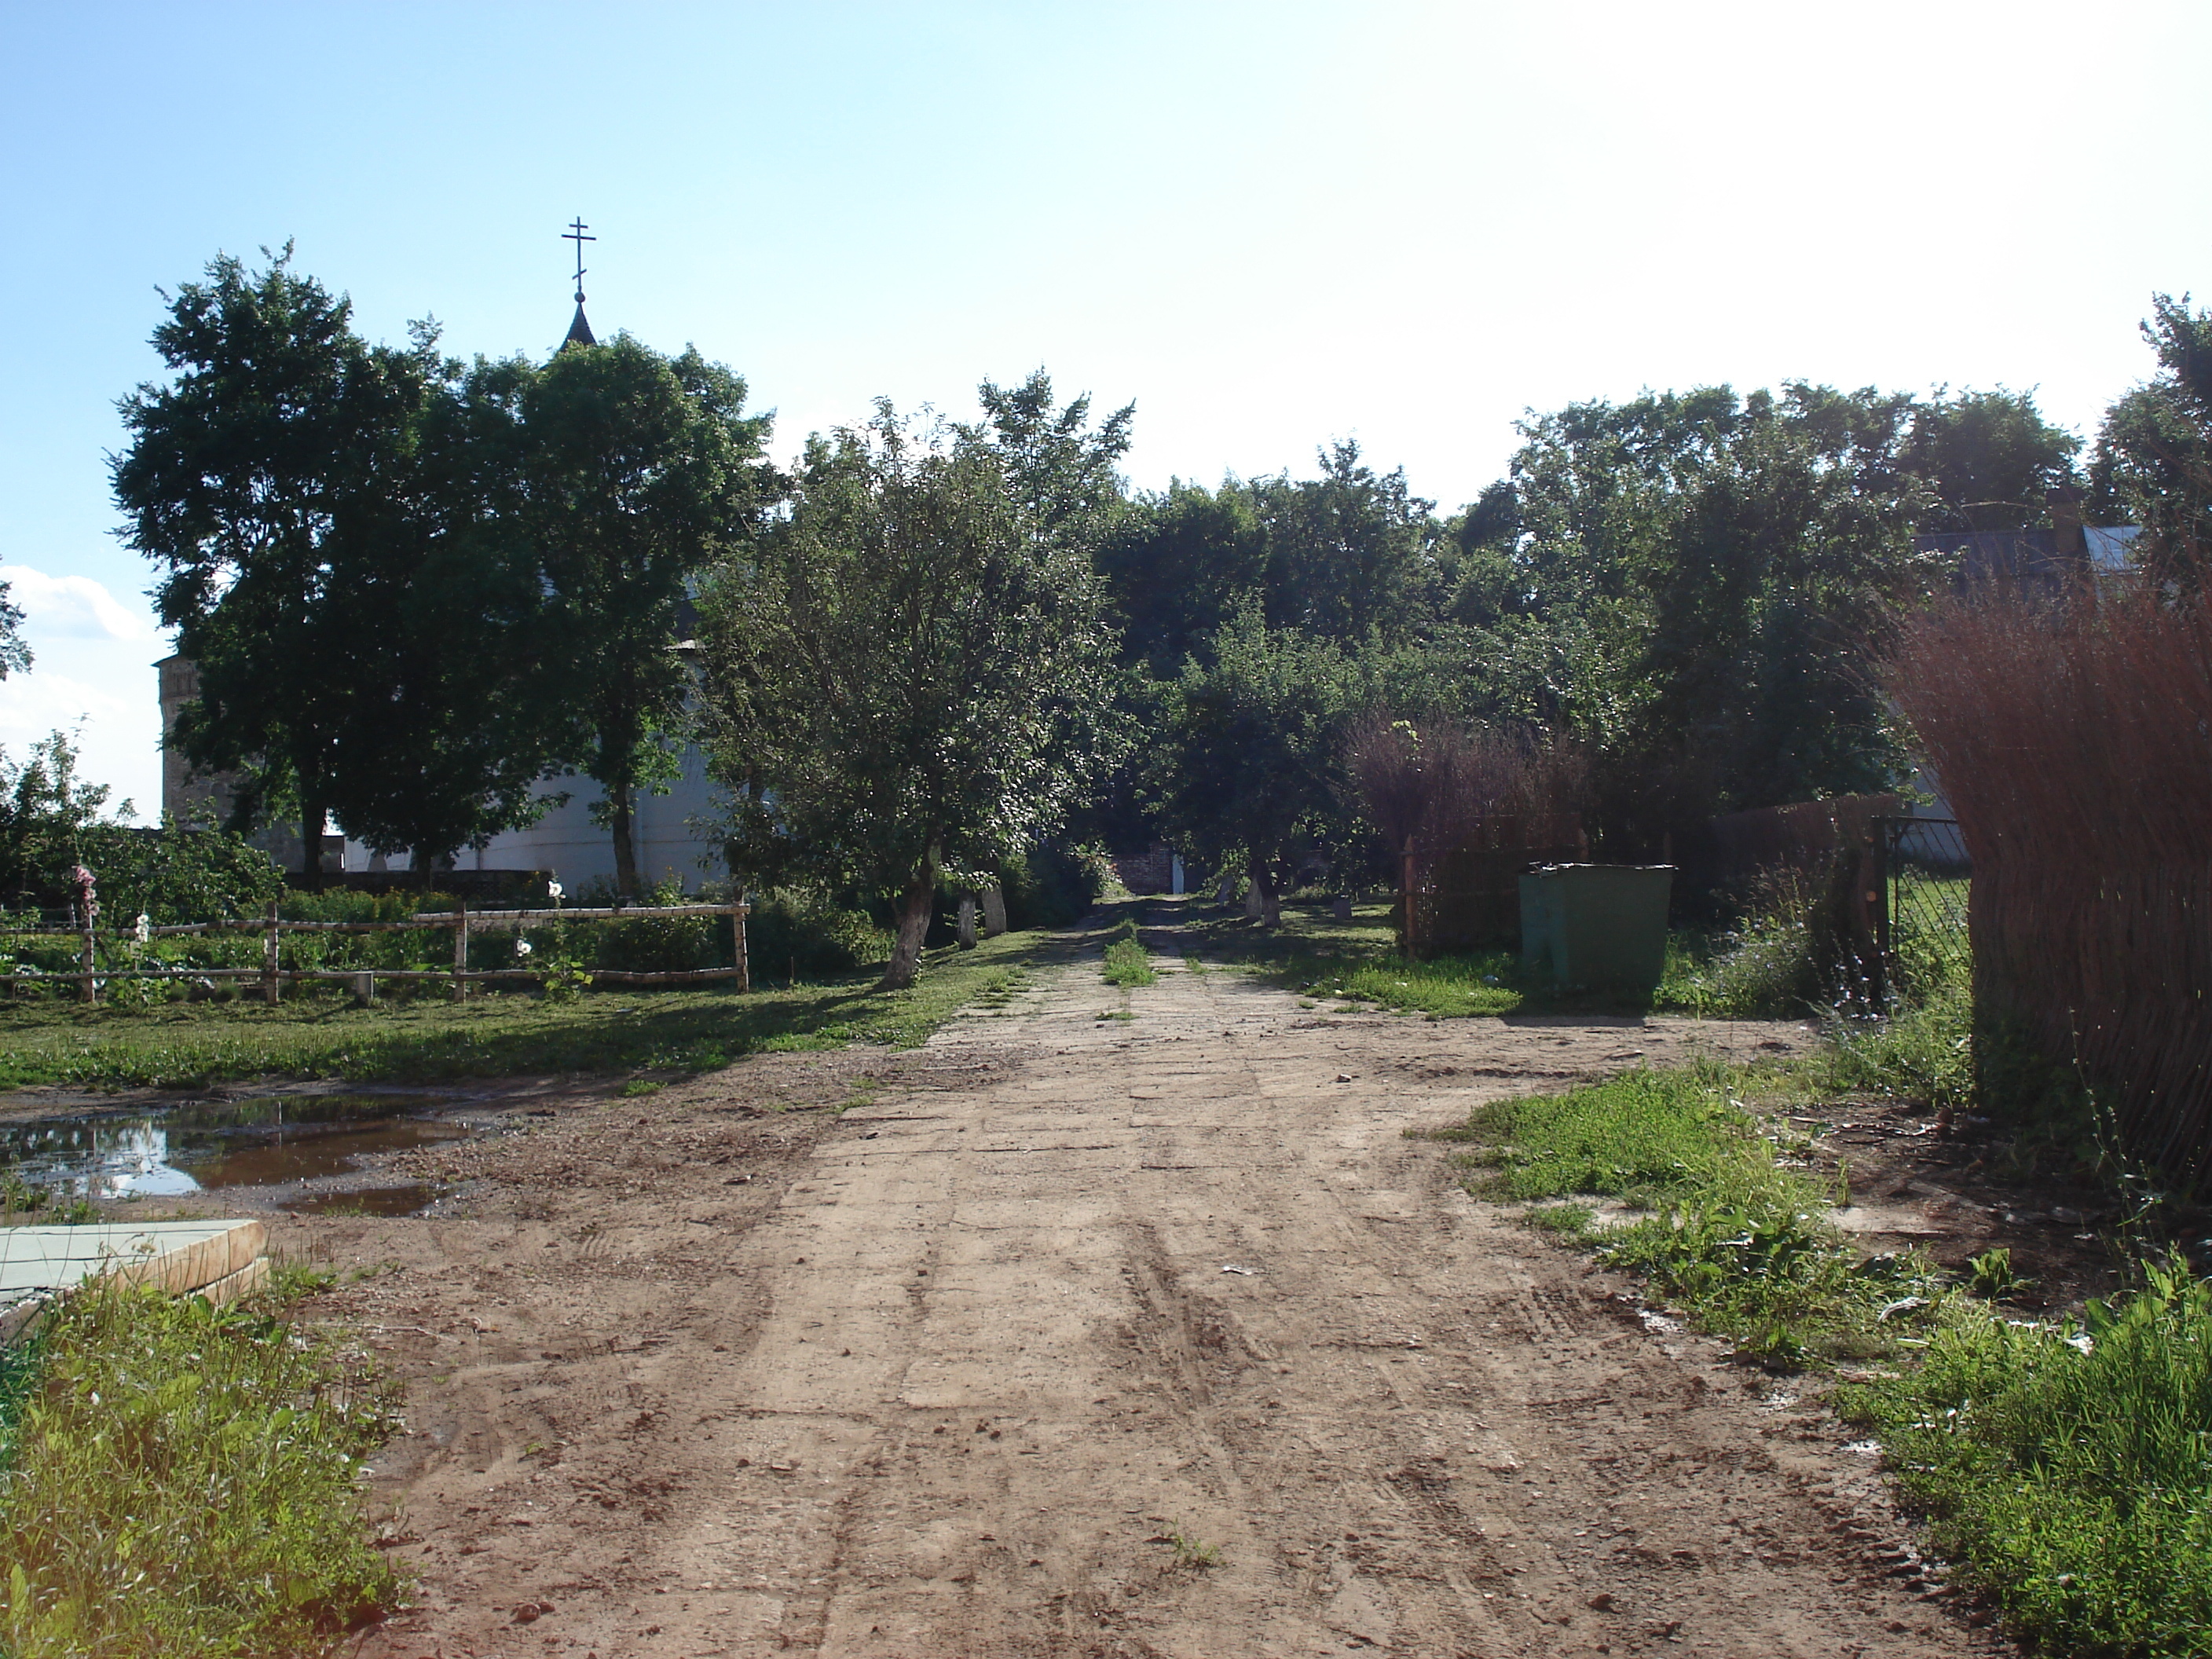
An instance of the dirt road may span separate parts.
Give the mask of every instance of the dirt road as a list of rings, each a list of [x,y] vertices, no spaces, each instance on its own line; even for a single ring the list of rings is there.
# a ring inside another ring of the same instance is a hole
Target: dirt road
[[[914,1054],[766,1056],[647,1099],[553,1099],[535,1132],[416,1156],[479,1179],[472,1220],[325,1218],[286,1223],[290,1245],[372,1273],[333,1293],[410,1383],[410,1425],[374,1470],[406,1517],[397,1548],[422,1575],[418,1607],[366,1641],[373,1659],[471,1655],[1177,1656],[1587,1654],[1689,1650],[1729,1655],[1957,1654],[1994,1650],[1954,1613],[1920,1596],[1875,1555],[1891,1528],[1869,1460],[1775,1382],[1641,1316],[1618,1285],[1454,1188],[1443,1148],[1401,1132],[1457,1121],[1477,1100],[1707,1046],[1745,1052],[1804,1040],[1791,1026],[1450,1021],[1322,1014],[1243,976],[1158,957],[1161,982],[1121,998],[1073,946],[1006,1008],[960,1020]],[[763,1109],[805,1100],[853,1103],[840,1115]]]

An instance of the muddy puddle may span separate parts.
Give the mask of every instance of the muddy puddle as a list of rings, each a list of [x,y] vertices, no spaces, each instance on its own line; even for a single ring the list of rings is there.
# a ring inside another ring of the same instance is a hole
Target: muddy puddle
[[[296,1211],[408,1214],[432,1202],[439,1192],[430,1182],[366,1185],[367,1159],[475,1133],[471,1127],[431,1115],[450,1103],[412,1095],[273,1096],[225,1102],[198,1102],[139,1113],[81,1114],[0,1126],[0,1176],[64,1200],[184,1196],[204,1191],[255,1194]]]

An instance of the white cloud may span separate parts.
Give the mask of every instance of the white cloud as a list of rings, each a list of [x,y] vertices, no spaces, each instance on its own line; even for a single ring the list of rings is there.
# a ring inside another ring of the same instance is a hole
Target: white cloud
[[[25,611],[24,635],[35,651],[40,639],[101,639],[146,642],[158,638],[152,615],[134,595],[130,604],[122,603],[99,580],[82,575],[52,575],[26,564],[0,564],[0,580],[10,587],[9,601]]]
[[[160,632],[143,605],[124,603],[96,580],[84,576],[54,576],[24,564],[0,564],[0,579],[10,586],[9,599],[27,614],[22,632],[34,655],[32,670],[0,678],[0,748],[19,760],[29,746],[56,730],[70,732],[79,753],[82,777],[111,787],[111,808],[128,798],[140,822],[157,820],[161,800],[157,676],[150,665],[167,652]]]

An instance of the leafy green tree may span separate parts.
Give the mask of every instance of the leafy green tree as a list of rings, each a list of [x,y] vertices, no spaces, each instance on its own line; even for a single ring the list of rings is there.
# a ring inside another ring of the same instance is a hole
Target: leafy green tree
[[[526,362],[478,361],[465,373],[456,368],[431,389],[416,422],[406,512],[396,519],[377,558],[353,568],[349,609],[365,625],[350,665],[356,697],[334,775],[333,806],[347,833],[381,853],[410,852],[427,886],[442,860],[503,831],[532,823],[560,799],[538,788],[573,744],[578,719],[568,646],[547,593],[539,550],[528,533],[520,395],[532,373]]]
[[[178,649],[199,665],[200,698],[183,713],[173,738],[196,768],[239,774],[237,828],[249,827],[288,803],[296,814],[308,885],[318,883],[320,848],[361,677],[354,667],[374,619],[360,609],[361,574],[409,535],[404,522],[415,420],[441,368],[427,329],[406,351],[368,344],[351,330],[349,302],[292,270],[289,245],[258,273],[228,255],[211,262],[204,282],[183,283],[152,341],[174,379],[167,386],[143,385],[118,405],[131,443],[111,465],[114,493],[129,521],[128,541],[160,568],[155,596],[161,622],[179,629]]]
[[[1357,444],[1346,441],[1322,453],[1320,474],[1312,479],[1267,478],[1252,487],[1267,550],[1265,605],[1268,623],[1340,641],[1396,636],[1426,622],[1434,613],[1437,575],[1432,503],[1412,495],[1401,467],[1382,475],[1362,460]]]
[[[0,580],[0,679],[4,679],[9,672],[27,671],[32,665],[32,654],[20,631],[26,615],[21,608],[10,602],[11,586]]]
[[[122,802],[112,815],[106,809],[112,791],[106,786],[80,780],[79,757],[68,734],[58,730],[33,745],[22,762],[14,762],[0,750],[0,903],[35,905],[58,902],[69,886],[68,872],[80,864],[93,869],[96,878],[104,873],[105,836],[131,812],[131,802]]]
[[[740,791],[732,854],[743,868],[805,866],[834,883],[896,894],[896,942],[883,983],[904,987],[915,979],[940,872],[985,872],[1048,833],[1115,757],[1121,738],[1109,717],[1115,641],[1090,556],[1088,512],[1055,513],[1050,502],[1079,498],[1126,443],[1126,422],[1084,431],[1060,418],[1036,422],[1051,432],[1067,485],[1038,477],[1035,454],[982,428],[901,418],[883,402],[866,426],[810,440],[785,519],[757,549],[726,559],[704,599],[708,732],[715,774]]]
[[[759,461],[770,417],[744,414],[744,381],[692,350],[665,358],[624,333],[608,344],[569,347],[520,382],[515,400],[521,442],[520,530],[536,550],[575,724],[568,745],[577,767],[601,786],[594,817],[611,832],[620,890],[640,891],[633,831],[635,803],[642,792],[660,793],[676,773],[693,673],[679,648],[695,580],[716,559],[753,538],[777,486]]]
[[[2186,294],[2179,300],[2161,294],[2154,297],[2154,316],[2141,325],[2159,367],[2152,380],[2120,398],[2109,408],[2100,428],[2091,471],[2093,509],[2103,516],[2142,526],[2138,559],[2173,577],[2197,581],[2212,550],[2212,313],[2192,311]]]
[[[1049,376],[1040,368],[1017,386],[1004,389],[986,380],[978,389],[986,420],[972,429],[972,436],[994,447],[1015,502],[1040,532],[1088,554],[1100,546],[1128,508],[1125,486],[1116,469],[1129,444],[1135,405],[1124,405],[1094,428],[1090,422],[1091,398],[1085,393],[1058,407]]]
[[[1923,532],[2023,530],[2044,522],[2050,496],[2077,484],[2073,459],[2081,447],[2078,438],[2044,420],[2029,395],[1999,390],[1985,392],[1943,393],[1915,406],[1898,459],[1899,467],[1918,482],[1929,499],[1918,515],[1917,527]]]
[[[2039,510],[2042,488],[2065,468],[2068,441],[2014,393],[1980,394],[1929,406],[1905,396],[1796,385],[1741,397],[1725,386],[1572,406],[1524,422],[1508,516],[1501,500],[1482,531],[1460,530],[1464,558],[1449,611],[1477,631],[1487,714],[1569,730],[1594,751],[1601,820],[1625,854],[1654,851],[1663,831],[1723,811],[1886,786],[1900,760],[1868,669],[1897,611],[1948,574],[1914,550],[1913,529],[1933,514]]]
[[[1158,676],[1170,677],[1244,605],[1257,598],[1265,587],[1267,567],[1267,544],[1251,489],[1231,477],[1215,490],[1176,480],[1163,493],[1139,498],[1101,544],[1098,564],[1111,592],[1122,629],[1125,657]]]
[[[1244,608],[1211,638],[1203,654],[1187,658],[1178,676],[1158,687],[1159,737],[1151,768],[1162,817],[1179,843],[1215,864],[1238,857],[1261,894],[1266,926],[1276,925],[1285,869],[1294,846],[1300,839],[1328,839],[1340,829],[1346,789],[1339,752],[1341,721],[1364,701],[1354,667],[1341,647],[1292,629],[1270,629],[1255,605]]]

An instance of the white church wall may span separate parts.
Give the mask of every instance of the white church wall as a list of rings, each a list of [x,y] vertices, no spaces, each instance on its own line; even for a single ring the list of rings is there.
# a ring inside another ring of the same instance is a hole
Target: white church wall
[[[601,878],[611,883],[616,873],[611,834],[591,821],[590,808],[604,797],[592,780],[581,776],[547,781],[540,789],[544,795],[568,793],[571,798],[527,828],[494,837],[481,852],[465,849],[458,861],[465,868],[545,871],[573,894]],[[688,820],[714,817],[718,803],[699,750],[690,747],[684,755],[683,771],[665,795],[643,797],[634,808],[634,837],[641,881],[648,889],[671,879],[694,891],[703,881],[724,874],[717,844],[702,836]],[[349,871],[372,868],[368,850],[349,842],[345,861]],[[404,857],[391,860],[391,868],[410,869],[411,861]]]

